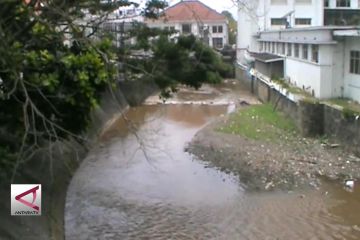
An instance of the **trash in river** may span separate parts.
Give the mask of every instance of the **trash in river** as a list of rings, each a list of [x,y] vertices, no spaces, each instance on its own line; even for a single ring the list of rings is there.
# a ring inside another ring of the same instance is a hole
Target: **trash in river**
[[[350,191],[354,191],[353,190],[355,186],[355,180],[351,179],[347,179],[349,180],[345,180],[345,188]]]

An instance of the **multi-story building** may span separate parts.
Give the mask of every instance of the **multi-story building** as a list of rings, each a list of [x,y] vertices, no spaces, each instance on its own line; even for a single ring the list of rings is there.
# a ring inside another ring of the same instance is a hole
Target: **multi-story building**
[[[216,48],[220,49],[228,44],[228,21],[226,17],[197,0],[183,0],[178,3],[168,8],[164,11],[164,16],[156,20],[152,20],[148,19],[145,21],[148,26],[153,27],[176,30],[180,34],[192,34],[201,39],[210,46]]]
[[[115,46],[120,47],[126,44],[133,44],[136,42],[135,38],[130,38],[126,37],[126,33],[133,28],[133,24],[136,22],[143,22],[144,18],[141,15],[141,9],[135,7],[131,5],[126,7],[121,7],[115,11],[110,14],[105,22],[101,24],[101,28],[104,30],[112,33],[114,37],[113,41]]]
[[[322,99],[327,98],[344,97],[353,99],[360,102],[360,27],[350,25],[360,23],[360,5],[358,0],[259,0],[245,2],[239,5],[239,24],[238,37],[237,56],[239,65],[244,66],[253,61],[254,72],[258,72],[270,79],[281,77],[290,83],[307,91],[314,96]]]

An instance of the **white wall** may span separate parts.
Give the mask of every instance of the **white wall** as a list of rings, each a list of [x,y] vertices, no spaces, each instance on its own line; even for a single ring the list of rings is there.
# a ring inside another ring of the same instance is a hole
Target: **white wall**
[[[237,47],[237,61],[243,64],[246,64],[246,60],[244,59],[244,55],[247,50],[252,51],[257,51],[258,49],[256,40],[253,36],[260,30],[261,18],[260,12],[254,12],[249,9],[261,9],[263,5],[257,5],[263,3],[263,1],[253,0],[245,0],[246,6],[249,6],[249,8],[241,7],[240,5],[238,12]]]
[[[332,52],[332,67],[329,72],[333,73],[332,74],[332,97],[343,97],[344,95],[344,63],[345,65],[344,58],[344,53],[345,55],[344,48],[344,41],[340,41],[337,45],[333,47]],[[324,56],[325,58],[328,56]]]
[[[333,45],[319,45],[319,63],[311,62],[311,49],[309,46],[308,54],[309,60],[302,60],[302,48],[300,45],[300,54],[299,58],[287,57],[285,63],[285,76],[290,78],[291,82],[295,84],[297,87],[304,88],[310,93],[314,92],[316,97],[322,99],[342,97],[344,81],[342,77],[343,63],[341,55],[342,53],[342,44],[337,45],[331,44]]]
[[[292,11],[295,11],[288,19],[291,23],[291,27],[302,27],[304,26],[295,26],[295,18],[312,18],[311,26],[323,26],[323,13],[324,15],[323,6],[323,0],[314,0],[310,3],[304,4],[295,3],[296,0],[287,0],[287,4],[271,4],[271,0],[260,0],[258,11],[258,16],[261,16],[259,22],[261,31],[267,30],[276,29],[280,28],[277,26],[271,26],[271,18],[281,18],[285,15]]]
[[[359,102],[360,104],[360,75],[358,74],[351,74],[350,71],[350,51],[353,50],[360,50],[360,38],[358,37],[353,37],[351,38],[347,38],[345,44],[345,66],[344,70],[345,84],[345,97],[353,99]]]
[[[212,38],[216,37],[217,38],[223,38],[223,45],[227,45],[229,41],[228,30],[228,26],[227,22],[223,21],[225,22],[205,22],[201,23],[209,27],[209,46],[213,46],[212,42]],[[169,22],[153,21],[150,21],[146,22],[149,27],[154,27],[162,29],[166,27],[170,27],[174,26],[176,31],[182,32],[182,24],[191,24],[191,33],[196,36],[200,38],[199,22],[195,21],[177,22]],[[222,26],[223,28],[223,32],[221,33],[212,33],[212,27],[215,26]]]
[[[286,58],[285,63],[285,77],[289,77],[292,84],[293,84],[300,88],[304,88],[311,94],[314,89],[315,97],[319,97],[321,92],[320,93],[321,69],[318,65],[301,61],[291,58]]]

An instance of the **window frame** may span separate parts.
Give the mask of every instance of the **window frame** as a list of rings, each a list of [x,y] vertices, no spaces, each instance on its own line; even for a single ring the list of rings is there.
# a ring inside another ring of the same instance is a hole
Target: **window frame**
[[[182,31],[180,31],[184,34],[191,34],[192,32],[192,24],[183,24],[182,23],[181,28]],[[185,31],[184,32],[184,28],[185,26],[189,27],[189,32]]]
[[[290,43],[287,43],[287,55],[288,57],[292,57],[292,45],[294,44]]]
[[[295,43],[294,46],[294,57],[299,58],[300,52],[300,44],[299,43]]]
[[[285,18],[271,18],[270,21],[271,26],[286,26],[287,22],[287,19]]]
[[[350,74],[353,74],[360,75],[360,51],[358,50],[351,50],[350,53],[350,63],[349,70]]]
[[[224,41],[222,37],[214,37],[213,39],[212,37],[213,48],[215,48],[220,49],[224,47]],[[219,44],[215,42],[218,40],[221,40],[221,46],[222,47],[218,47],[220,44],[218,45]]]
[[[311,58],[312,62],[319,63],[319,45],[312,44],[311,47]]]
[[[302,44],[302,59],[304,60],[308,60],[309,56],[308,51],[309,53],[309,45],[307,44]]]
[[[213,25],[212,28],[212,33],[223,33],[223,26],[221,25]]]
[[[351,0],[336,0],[336,7],[351,7]]]
[[[311,26],[312,24],[312,18],[295,18],[295,25],[302,25]]]
[[[281,54],[284,55],[286,54],[286,47],[285,43],[281,43]]]

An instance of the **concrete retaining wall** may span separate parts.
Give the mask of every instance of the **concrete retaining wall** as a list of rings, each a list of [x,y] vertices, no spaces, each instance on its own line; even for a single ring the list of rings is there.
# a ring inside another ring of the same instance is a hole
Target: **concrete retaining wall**
[[[121,82],[118,90],[114,92],[110,89],[103,94],[100,106],[92,114],[92,122],[88,130],[84,136],[91,141],[81,144],[73,140],[62,142],[53,143],[45,148],[19,169],[19,175],[14,182],[18,184],[42,184],[42,216],[38,217],[10,217],[10,182],[0,184],[0,202],[1,206],[0,211],[0,239],[33,239],[35,240],[64,239],[64,210],[67,187],[70,182],[72,176],[78,167],[80,163],[85,157],[89,148],[96,143],[98,134],[106,124],[110,120],[129,107],[128,98],[132,105],[140,104],[147,97],[152,94],[157,90],[155,84],[147,82]],[[51,148],[51,154],[48,152]]]
[[[342,111],[333,107],[323,104],[324,112],[324,134],[331,138],[339,140],[346,148],[353,151],[356,155],[360,156],[360,119],[356,119],[356,117],[351,117],[349,118],[345,117]]]
[[[271,87],[259,79],[253,79],[243,70],[237,68],[236,72],[237,79],[244,83],[250,91],[254,93],[263,102],[271,102],[276,108],[284,113],[294,121],[303,136],[322,136],[324,135],[343,145],[348,149],[360,156],[360,120],[355,117],[346,118],[341,109],[338,109],[323,103],[313,102],[303,100],[301,101],[295,102]]]

